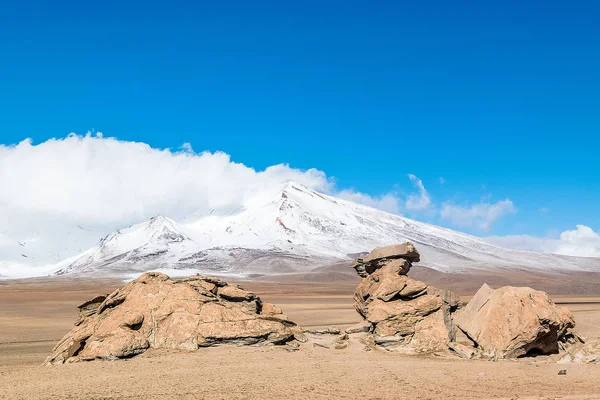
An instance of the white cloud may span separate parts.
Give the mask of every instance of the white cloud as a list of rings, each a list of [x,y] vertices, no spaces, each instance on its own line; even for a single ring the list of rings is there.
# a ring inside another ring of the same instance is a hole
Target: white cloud
[[[431,200],[429,194],[425,188],[422,181],[419,178],[412,174],[409,174],[408,176],[418,190],[418,194],[409,195],[406,201],[405,206],[407,210],[412,211],[419,211],[426,210],[431,204]]]
[[[401,207],[400,205],[401,201],[394,193],[390,193],[377,197],[370,196],[363,193],[352,191],[354,190],[342,190],[335,195],[338,197],[347,200],[359,203],[384,210],[398,215],[401,211]]]
[[[28,139],[12,146],[0,145],[0,259],[10,259],[31,263],[32,259],[56,261],[70,255],[65,249],[82,250],[93,245],[102,235],[128,225],[146,220],[155,215],[162,214],[177,219],[198,211],[214,209],[216,213],[227,213],[238,208],[257,191],[280,189],[282,183],[291,180],[321,192],[329,193],[392,212],[399,212],[398,201],[393,194],[376,197],[353,191],[337,192],[334,180],[318,169],[300,170],[284,164],[274,165],[260,171],[232,161],[227,153],[196,153],[187,142],[176,150],[153,148],[144,143],[123,141],[96,133],[83,136],[72,134],[65,138],[54,139],[35,145]],[[34,250],[28,249],[28,257],[22,259],[21,248],[42,241],[47,243],[46,249],[32,256]]]
[[[600,257],[600,232],[596,232],[590,227],[583,225],[577,225],[575,230],[569,230],[562,232],[558,238],[546,237],[548,238],[525,235],[493,236],[485,239],[501,246],[534,251],[567,255],[587,257]]]
[[[600,235],[598,232],[594,232],[590,227],[582,225],[577,225],[577,229],[562,232],[560,236],[560,242],[558,247],[555,252],[561,254],[578,255],[588,257],[600,257]]]
[[[527,235],[508,235],[506,236],[491,236],[484,238],[488,241],[497,245],[504,247],[516,249],[547,253],[555,253],[558,246],[558,241],[559,240],[547,237],[539,237]]]
[[[281,164],[258,171],[239,163],[232,162],[229,155],[221,152],[195,154],[189,144],[184,144],[180,151],[155,149],[144,143],[120,141],[116,139],[90,135],[84,136],[71,135],[63,139],[52,139],[34,146],[29,139],[13,146],[0,146],[0,197],[1,211],[8,213],[59,216],[66,219],[92,225],[107,225],[137,221],[162,213],[177,218],[200,209],[228,209],[239,206],[251,192],[291,180],[320,191],[331,191],[334,183],[321,171],[314,169],[300,170]]]
[[[442,177],[440,177],[439,180],[440,184],[443,184],[447,181]]]
[[[500,218],[506,215],[518,212],[511,200],[506,199],[495,203],[483,202],[468,206],[459,206],[446,203],[442,206],[441,213],[442,218],[448,220],[455,225],[461,227],[477,227],[485,231],[489,230],[491,225]]]

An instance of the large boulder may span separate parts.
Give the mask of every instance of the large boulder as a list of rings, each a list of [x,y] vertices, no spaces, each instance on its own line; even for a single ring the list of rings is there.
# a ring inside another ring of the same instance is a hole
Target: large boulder
[[[357,271],[360,275],[367,274],[356,289],[354,297],[356,310],[365,318],[362,327],[368,327],[362,331],[372,333],[374,343],[379,346],[407,353],[418,353],[445,350],[456,335],[451,315],[459,306],[458,297],[451,292],[430,287],[423,282],[411,278],[405,275],[412,263],[406,258],[398,257],[398,253],[418,261],[418,253],[410,243],[406,244],[373,250],[362,262],[367,268]]]
[[[403,299],[405,300],[414,298],[425,293],[428,287],[425,283],[411,278],[405,275],[401,275],[402,271],[395,263],[385,266],[375,271],[362,280],[357,287],[354,294],[355,306],[357,310],[363,317],[367,316],[370,303],[377,299],[386,302]]]
[[[365,257],[356,259],[351,265],[361,277],[365,278],[376,270],[391,262],[396,263],[401,274],[406,275],[412,266],[412,262],[420,262],[420,255],[412,243],[406,241],[406,243],[379,248],[373,250]]]
[[[550,298],[547,293],[526,287],[515,287],[507,286],[494,290],[485,283],[470,301],[466,307],[456,313],[454,320],[457,327],[471,339],[480,352],[492,358],[510,358],[531,355],[559,353],[559,342],[566,341],[570,329],[574,327],[575,323],[571,314],[566,308],[557,306]]]
[[[224,344],[281,344],[291,340],[299,329],[283,315],[280,309],[269,303],[264,303],[254,294],[215,278],[197,276],[181,279],[172,279],[162,273],[146,273],[109,295],[98,296],[81,304],[79,316],[74,328],[57,344],[46,363],[51,364],[98,359],[114,359],[132,357],[151,348],[163,348],[193,350],[203,347]]]

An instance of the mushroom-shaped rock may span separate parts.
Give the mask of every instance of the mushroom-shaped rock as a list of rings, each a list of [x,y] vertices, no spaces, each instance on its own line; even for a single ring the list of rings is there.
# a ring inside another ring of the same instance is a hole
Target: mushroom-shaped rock
[[[71,331],[56,345],[51,356],[46,361],[47,365],[97,359],[115,359],[135,356],[151,348],[167,348],[193,350],[203,347],[224,344],[281,344],[294,339],[294,333],[300,330],[274,305],[263,303],[255,294],[214,278],[196,276],[180,279],[172,279],[161,273],[146,273],[107,296],[101,296],[84,303],[79,307],[87,312],[81,314],[75,328]]]
[[[378,269],[385,265],[394,264],[401,275],[406,275],[412,266],[412,262],[420,262],[420,255],[412,243],[406,241],[406,243],[379,248],[373,250],[365,257],[356,259],[351,265],[362,278],[366,277]]]
[[[463,310],[457,312],[454,319],[456,324],[476,345],[481,352],[493,358],[512,358],[527,355],[558,353],[559,349],[559,342],[564,341],[568,334],[569,329],[573,328],[575,324],[572,315],[566,308],[557,306],[550,298],[547,293],[527,287],[515,287],[507,286],[494,290],[485,283]]]
[[[407,260],[411,262],[420,262],[420,256],[418,252],[414,246],[411,242],[406,242],[406,243],[388,246],[387,247],[377,248],[373,250],[366,256],[363,259],[364,262],[370,262],[379,260],[384,259],[393,259],[402,258]]]
[[[373,250],[367,257],[357,260],[353,265],[359,274],[364,277],[356,289],[354,297],[356,309],[365,319],[361,325],[351,328],[347,333],[372,332],[374,343],[385,348],[411,353],[431,352],[446,349],[450,341],[454,340],[455,329],[452,320],[452,313],[460,306],[457,295],[449,291],[433,288],[422,282],[406,276],[411,266],[411,261],[419,261],[419,254],[411,243],[404,244]]]

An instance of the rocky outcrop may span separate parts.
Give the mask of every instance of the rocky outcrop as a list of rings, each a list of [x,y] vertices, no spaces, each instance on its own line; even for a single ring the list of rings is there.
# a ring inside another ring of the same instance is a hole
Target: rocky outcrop
[[[360,325],[351,329],[348,333],[361,332],[370,332],[376,345],[409,353],[429,352],[448,349],[448,343],[454,339],[454,327],[451,314],[459,307],[458,297],[451,292],[430,287],[425,283],[406,276],[413,263],[419,261],[419,254],[410,242],[404,244],[376,249],[363,259],[357,259],[352,266],[363,279],[356,289],[354,297],[356,309],[365,320]]]
[[[470,301],[465,308],[456,313],[454,320],[459,329],[465,333],[472,341],[478,352],[487,358],[513,358],[528,355],[549,354],[558,353],[560,349],[560,343],[565,343],[574,337],[569,330],[574,327],[575,323],[571,314],[566,308],[557,306],[545,292],[539,291],[526,287],[515,287],[507,286],[494,290],[485,283]]]
[[[570,360],[579,360],[585,362],[596,362],[596,353],[590,346],[582,347],[582,340],[571,331],[575,324],[571,314],[566,308],[555,305],[546,293],[526,287],[505,287],[495,290],[484,284],[464,309],[460,309],[460,299],[451,291],[431,287],[406,275],[420,258],[419,253],[410,242],[374,250],[362,259],[355,260],[352,265],[363,279],[357,287],[354,296],[356,309],[364,319],[361,323],[346,330],[348,334],[360,333],[369,335],[375,345],[409,353],[431,352],[449,349],[465,359],[477,358],[494,359],[556,353],[570,351]],[[468,337],[463,340],[457,339],[457,327]]]
[[[366,333],[371,332],[373,325],[369,322],[365,320],[362,321],[345,329],[345,334]]]
[[[578,364],[585,364],[596,363],[600,364],[600,341],[597,341],[586,343],[580,338],[575,336],[574,338],[576,342],[567,348],[565,353],[558,361],[559,364],[567,364],[571,363]]]
[[[295,332],[301,335],[301,331],[276,306],[263,302],[254,294],[215,278],[197,276],[181,279],[172,279],[162,273],[146,273],[109,295],[98,296],[79,305],[79,317],[74,328],[56,345],[51,356],[46,360],[46,364],[58,364],[69,362],[99,359],[114,359],[131,357],[144,352],[150,348],[163,348],[193,350],[203,347],[224,344],[250,345],[255,344],[282,344],[294,339]]]
[[[366,278],[375,271],[380,268],[387,265],[396,264],[398,270],[402,275],[406,275],[412,266],[412,262],[420,262],[420,255],[412,243],[406,241],[406,243],[379,248],[375,249],[363,258],[358,258],[352,263],[351,267],[355,269],[359,276]]]

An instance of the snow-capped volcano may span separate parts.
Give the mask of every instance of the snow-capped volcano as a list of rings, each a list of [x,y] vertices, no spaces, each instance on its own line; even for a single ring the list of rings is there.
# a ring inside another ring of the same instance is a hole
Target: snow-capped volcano
[[[225,214],[212,210],[198,212],[178,222],[163,216],[156,216],[148,221],[119,230],[106,236],[94,247],[57,264],[54,269],[56,274],[72,274],[79,273],[113,275],[156,269],[192,269],[213,273],[263,274],[310,270],[314,268],[349,260],[357,253],[369,251],[373,248],[405,241],[412,241],[421,253],[422,265],[445,272],[463,272],[475,269],[523,269],[600,271],[600,260],[530,252],[499,247],[474,236],[416,221],[369,207],[322,194],[295,183],[289,182],[279,188],[259,193],[249,199],[241,208]]]

